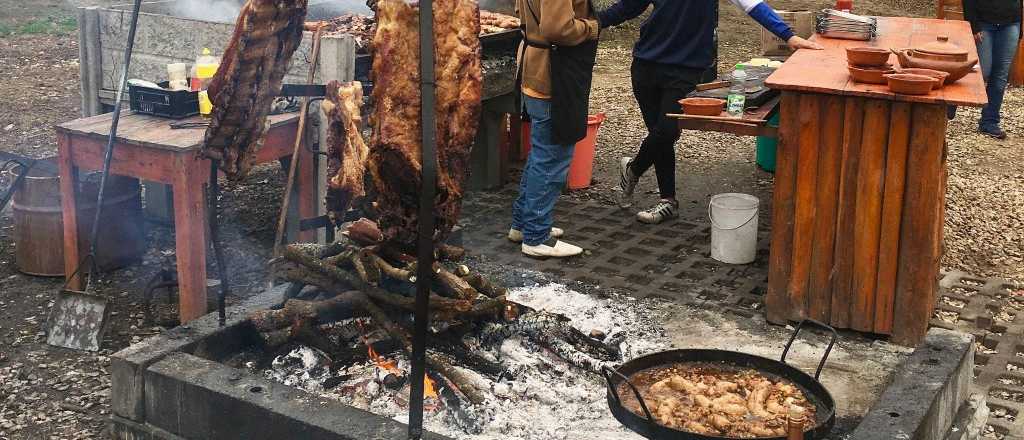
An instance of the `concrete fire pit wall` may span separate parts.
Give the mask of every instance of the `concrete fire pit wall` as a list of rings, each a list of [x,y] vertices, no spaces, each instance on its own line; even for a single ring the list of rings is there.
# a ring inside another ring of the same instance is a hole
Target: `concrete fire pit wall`
[[[213,360],[261,343],[256,332],[245,318],[253,311],[273,306],[280,301],[284,289],[278,288],[252,298],[242,305],[228,308],[226,326],[220,327],[215,312],[114,354],[111,363],[112,384],[111,389],[112,408],[111,429],[114,438],[129,440],[232,439],[285,438],[354,440],[407,438],[407,426],[396,421],[301,391],[219,363]],[[427,432],[424,439],[443,440],[447,438]]]
[[[938,440],[946,437],[957,418],[970,418],[960,410],[967,402],[972,384],[975,346],[973,335],[933,327],[927,334],[923,342],[897,371],[892,382],[848,439],[851,440]]]

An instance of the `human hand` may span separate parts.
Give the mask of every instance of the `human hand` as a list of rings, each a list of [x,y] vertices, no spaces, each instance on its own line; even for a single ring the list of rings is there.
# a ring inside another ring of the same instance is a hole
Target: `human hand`
[[[974,38],[976,41],[977,42],[982,42],[983,38],[983,34],[981,32],[977,32],[979,33],[974,34]]]
[[[796,50],[801,49],[822,50],[823,48],[820,44],[813,42],[798,36],[794,35],[787,42],[790,49]]]

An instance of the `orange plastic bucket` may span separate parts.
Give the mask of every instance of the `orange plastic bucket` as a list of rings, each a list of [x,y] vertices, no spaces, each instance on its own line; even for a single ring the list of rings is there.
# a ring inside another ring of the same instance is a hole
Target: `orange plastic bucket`
[[[605,113],[588,116],[588,128],[586,137],[577,143],[575,147],[573,159],[571,163],[568,175],[567,184],[569,189],[581,189],[589,187],[591,183],[596,142],[599,129],[601,124],[605,119]]]
[[[580,189],[587,188],[591,183],[596,142],[600,126],[606,118],[604,112],[588,116],[588,128],[586,137],[576,144],[573,157],[568,174],[567,185],[569,189]],[[521,125],[521,159],[525,161],[528,157],[531,146],[530,137],[530,122],[524,121]]]

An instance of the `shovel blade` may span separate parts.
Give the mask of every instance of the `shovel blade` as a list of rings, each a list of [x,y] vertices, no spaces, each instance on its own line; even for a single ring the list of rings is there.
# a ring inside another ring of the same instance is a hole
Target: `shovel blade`
[[[62,290],[58,294],[50,312],[47,324],[47,343],[54,346],[87,351],[98,351],[101,346],[110,315],[109,302],[106,298],[79,291],[67,290]]]

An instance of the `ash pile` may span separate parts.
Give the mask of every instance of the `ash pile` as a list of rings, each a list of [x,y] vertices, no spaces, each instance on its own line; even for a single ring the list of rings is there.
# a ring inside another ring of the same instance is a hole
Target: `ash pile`
[[[426,429],[458,439],[571,439],[576,438],[633,439],[638,438],[608,415],[605,384],[600,375],[565,358],[529,334],[512,331],[509,324],[485,324],[462,334],[458,341],[442,341],[434,337],[429,352],[452,363],[460,376],[482,392],[483,402],[473,403],[447,398],[453,391],[444,378],[427,378]],[[296,388],[406,423],[410,382],[408,358],[389,336],[360,318],[341,321],[320,328],[334,348],[321,348],[292,340],[272,352],[244,353],[228,364]],[[518,283],[526,286],[510,289],[507,299],[565,319],[571,326],[614,347],[620,357],[627,359],[666,349],[670,345],[661,325],[669,307],[657,300],[612,295],[602,299],[546,280],[539,274],[524,271],[507,277],[523,277]]]

